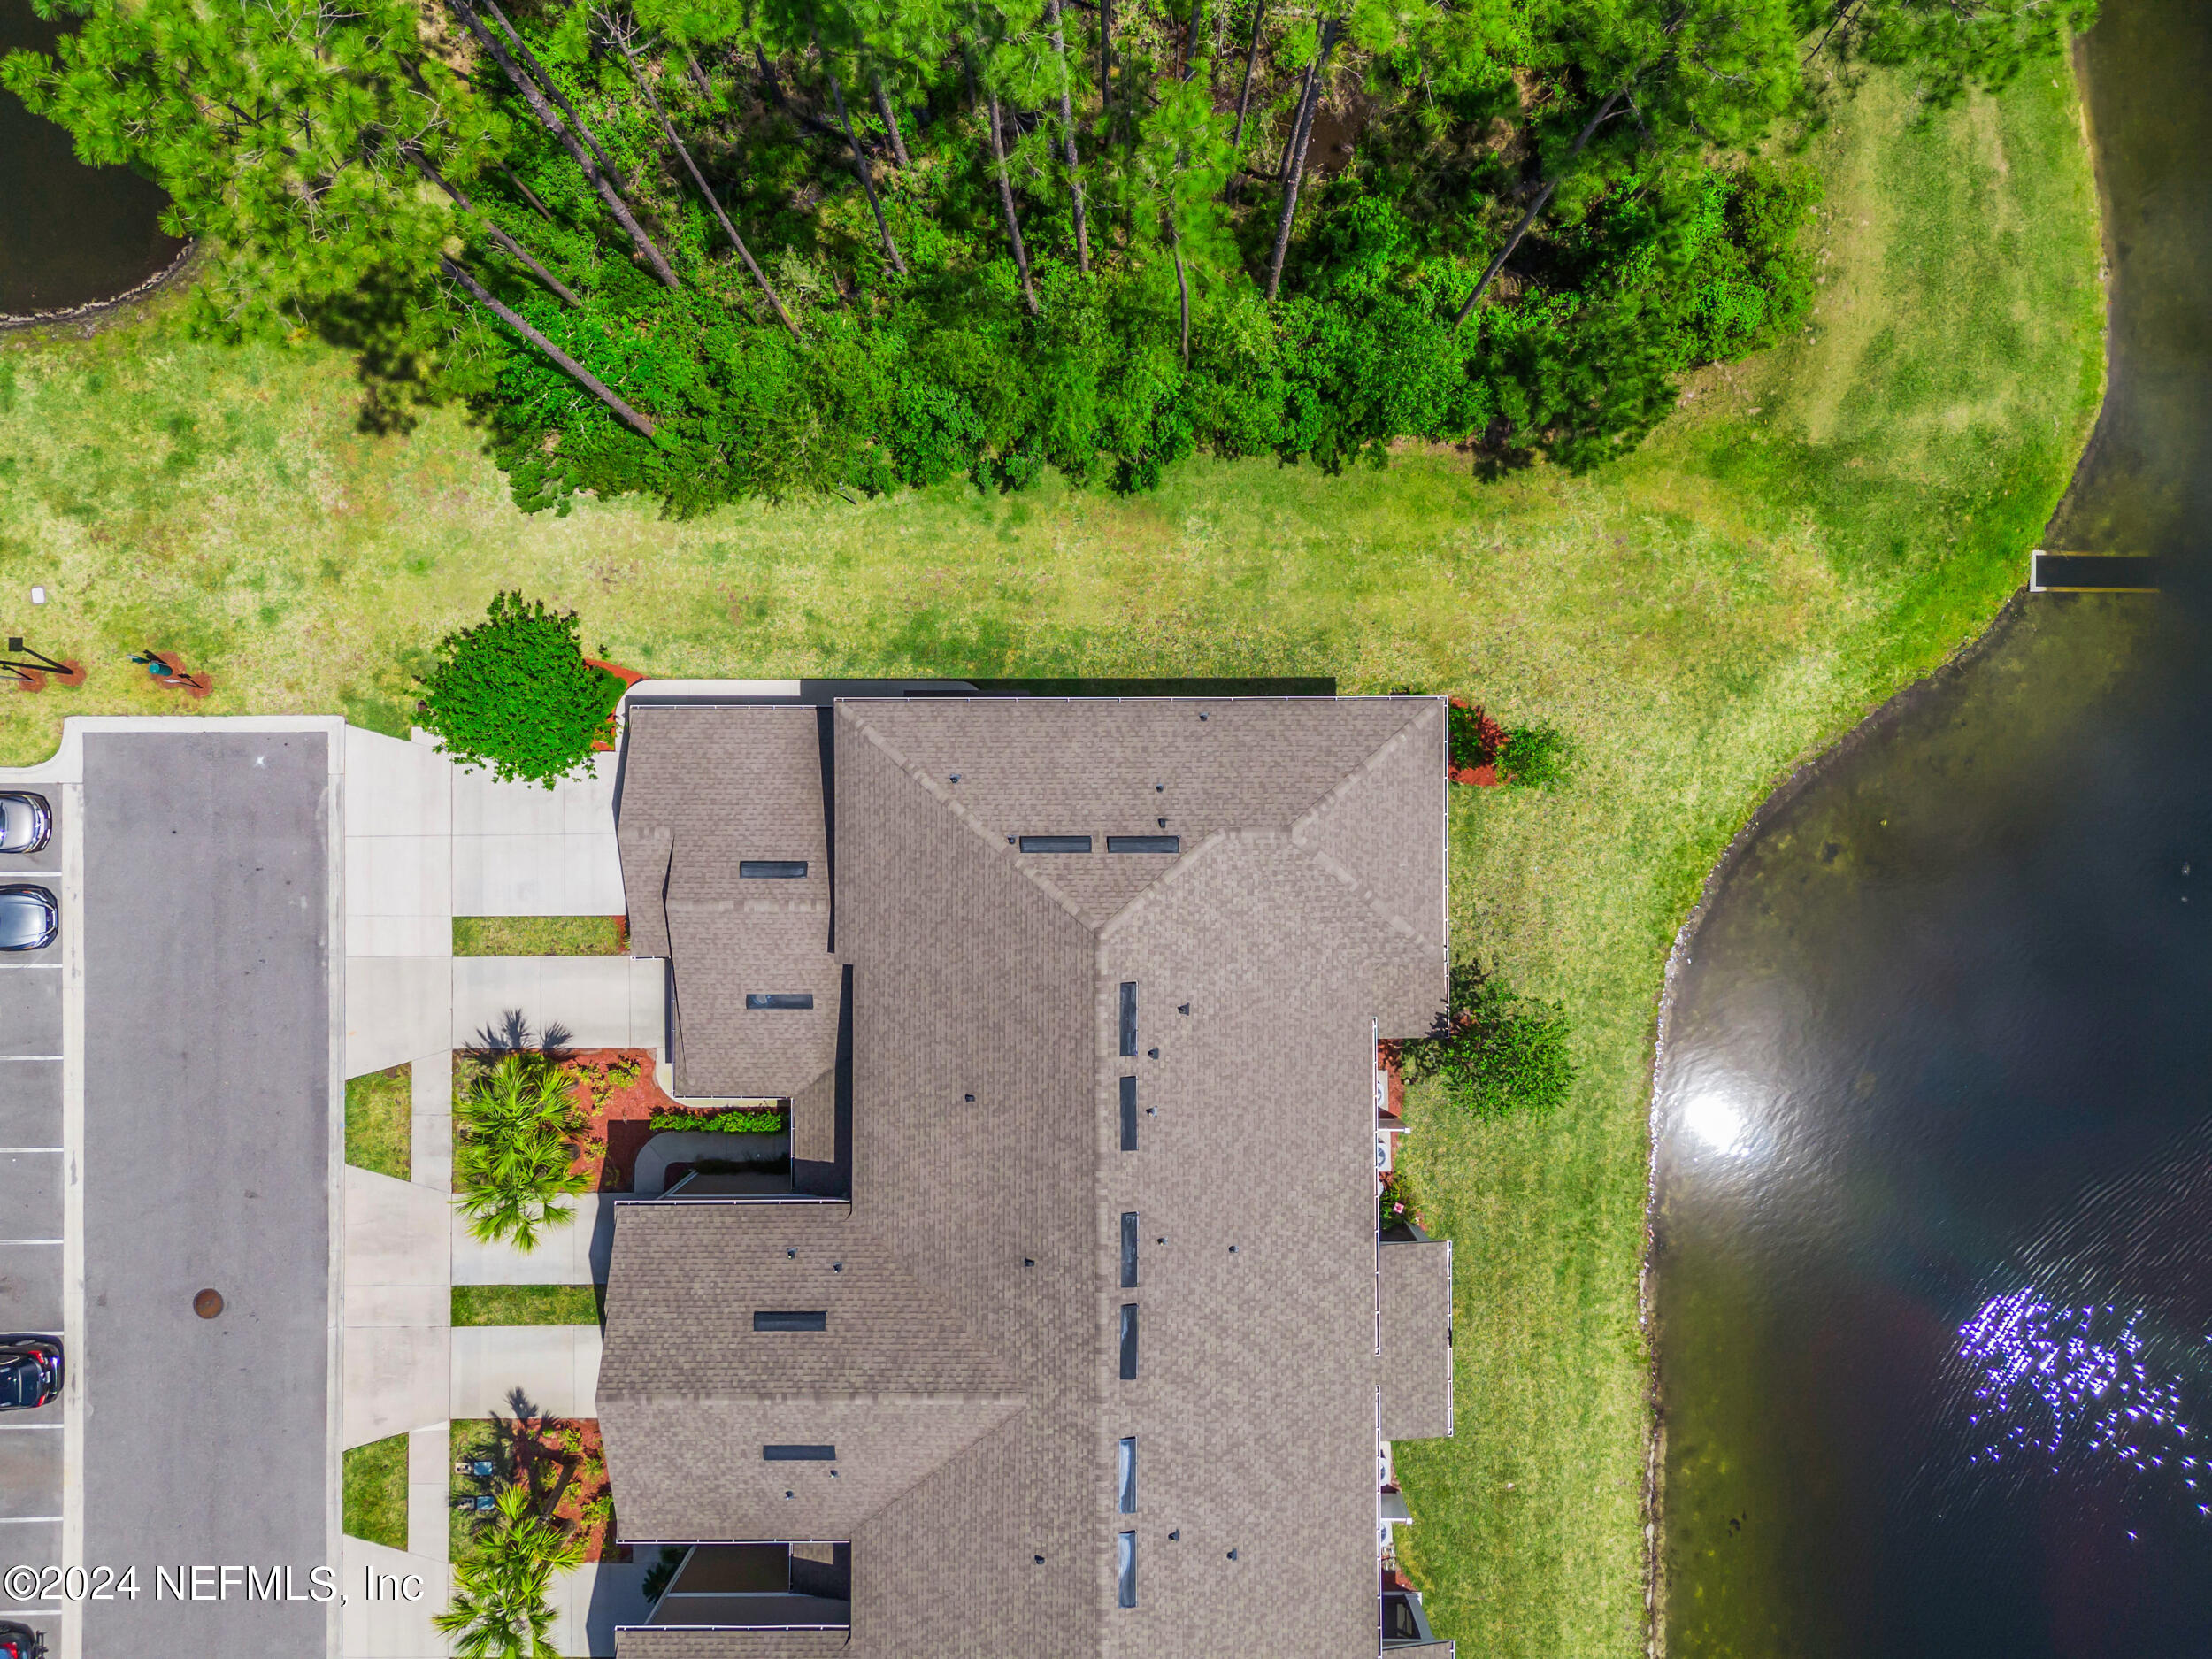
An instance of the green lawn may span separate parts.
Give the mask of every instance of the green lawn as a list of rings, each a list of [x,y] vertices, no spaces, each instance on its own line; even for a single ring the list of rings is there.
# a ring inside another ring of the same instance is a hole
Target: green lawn
[[[547,917],[455,917],[452,921],[452,953],[457,956],[564,956],[623,955],[628,949],[624,917],[550,916]]]
[[[347,1080],[345,1160],[349,1164],[403,1180],[410,1179],[411,1141],[411,1065],[404,1064],[386,1071],[366,1074]]]
[[[497,1286],[456,1286],[451,1290],[451,1325],[588,1325],[601,1323],[603,1287],[587,1285]]]
[[[218,680],[195,714],[321,709],[400,732],[424,651],[507,586],[580,609],[588,649],[657,673],[692,675],[1333,675],[1346,691],[1455,690],[1516,723],[1546,719],[1577,737],[1584,764],[1567,790],[1453,792],[1455,942],[1571,1011],[1582,1078],[1571,1105],[1548,1122],[1481,1128],[1448,1119],[1417,1089],[1409,1160],[1431,1218],[1458,1242],[1458,1435],[1401,1455],[1416,1524],[1404,1538],[1439,1630],[1484,1659],[1640,1654],[1647,1356],[1637,1321],[1652,1019],[1668,943],[1726,840],[1786,770],[1978,630],[2013,588],[2085,438],[2100,389],[2101,307],[2093,197],[2071,85],[2032,75],[2008,93],[1920,125],[1880,80],[1817,135],[1810,153],[1827,180],[1821,309],[1805,334],[1752,363],[1701,375],[1680,412],[1637,457],[1583,479],[1541,469],[1486,483],[1462,454],[1419,451],[1337,478],[1263,461],[1180,465],[1155,494],[1124,500],[1046,483],[1015,498],[949,486],[895,500],[787,503],[672,523],[642,502],[583,503],[570,518],[519,516],[461,416],[434,411],[410,435],[367,430],[352,365],[321,348],[219,352],[155,325],[81,342],[0,342],[0,592],[49,588],[30,644],[93,664],[86,688],[0,700],[0,759],[43,757],[68,710],[182,709],[122,658],[145,644],[176,648]]]
[[[345,1450],[342,1461],[342,1529],[345,1534],[403,1550],[407,1546],[407,1464],[408,1436],[403,1433]]]

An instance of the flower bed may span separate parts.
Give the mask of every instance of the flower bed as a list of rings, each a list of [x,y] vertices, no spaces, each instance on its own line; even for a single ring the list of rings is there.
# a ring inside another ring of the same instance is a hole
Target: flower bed
[[[460,1550],[480,1521],[473,1503],[515,1482],[526,1485],[540,1509],[550,1500],[549,1518],[580,1540],[587,1562],[629,1561],[629,1547],[611,1542],[617,1527],[598,1420],[541,1418],[498,1419],[453,1425],[455,1548]],[[480,1463],[490,1465],[488,1476],[477,1473]]]
[[[1449,699],[1449,754],[1447,774],[1451,782],[1476,787],[1494,787],[1502,782],[1495,764],[1507,735],[1503,726],[1478,705],[1471,707],[1457,697]]]
[[[787,1129],[786,1115],[780,1108],[758,1110],[736,1110],[717,1112],[695,1112],[680,1110],[654,1111],[649,1121],[654,1132],[749,1133],[777,1133]]]
[[[574,1078],[573,1087],[587,1124],[577,1166],[593,1178],[595,1191],[618,1192],[633,1190],[636,1156],[656,1131],[655,1117],[679,1110],[674,1100],[659,1087],[655,1079],[656,1057],[650,1049],[609,1048],[570,1051],[560,1056],[559,1066]]]

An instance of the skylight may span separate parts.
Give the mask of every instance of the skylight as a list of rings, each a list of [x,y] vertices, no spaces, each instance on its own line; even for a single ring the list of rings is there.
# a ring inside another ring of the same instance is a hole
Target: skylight
[[[1122,982],[1119,987],[1119,1054],[1125,1057],[1133,1056],[1137,1051],[1137,985],[1133,982]]]
[[[1019,850],[1024,853],[1088,853],[1092,851],[1093,839],[1088,835],[1024,835],[1018,838]]]
[[[1133,1515],[1136,1511],[1136,1441],[1134,1437],[1125,1437],[1118,1441],[1118,1513]]]
[[[763,1460],[772,1462],[796,1461],[835,1461],[836,1452],[834,1444],[764,1444],[763,1448]]]
[[[754,1332],[819,1332],[826,1329],[826,1310],[756,1310],[753,1315]]]
[[[1121,1229],[1121,1287],[1135,1287],[1138,1284],[1138,1212],[1122,1212],[1120,1218]]]
[[[1124,1380],[1135,1379],[1137,1373],[1138,1304],[1121,1304],[1119,1338],[1119,1378]]]
[[[1119,1607],[1133,1609],[1136,1605],[1136,1534],[1133,1531],[1118,1533],[1118,1600]]]
[[[1148,854],[1176,854],[1179,852],[1179,836],[1161,834],[1157,835],[1110,835],[1107,837],[1107,849],[1110,853]]]
[[[747,993],[745,998],[745,1008],[749,1010],[811,1010],[815,1004],[812,993]]]
[[[1125,1152],[1133,1152],[1138,1149],[1137,1079],[1133,1076],[1125,1076],[1119,1079],[1120,1136],[1121,1149]]]
[[[807,875],[808,864],[804,860],[741,860],[739,872],[741,879],[803,879]]]

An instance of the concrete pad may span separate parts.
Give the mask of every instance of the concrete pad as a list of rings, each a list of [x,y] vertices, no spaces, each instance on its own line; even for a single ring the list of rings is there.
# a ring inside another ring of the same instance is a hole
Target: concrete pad
[[[61,1563],[61,1524],[58,1520],[46,1521],[27,1520],[0,1525],[0,1571],[19,1564],[39,1569]],[[20,1601],[0,1591],[0,1617],[23,1617],[24,1610],[48,1611],[55,1607],[54,1601]]]
[[[481,1032],[502,1029],[511,1013],[519,1012],[534,1033],[541,1033],[542,1005],[541,957],[455,957],[451,972],[451,1000],[447,1046],[457,1049],[477,1046]]]
[[[554,1582],[551,1599],[557,1616],[552,1633],[553,1647],[565,1655],[613,1655],[616,1652],[615,1631],[618,1625],[643,1624],[651,1609],[642,1587],[650,1563],[588,1563]]]
[[[450,833],[452,764],[431,748],[348,726],[344,733],[345,800],[345,833],[349,837],[371,835],[444,835]]]
[[[626,956],[542,957],[541,966],[542,1011],[541,1031],[555,1022],[569,1028],[572,1046],[587,1048],[636,1046],[639,1041],[638,1022],[634,1018],[631,959]]]
[[[61,1489],[62,1433],[51,1428],[18,1429],[0,1432],[0,1518],[17,1520],[28,1517],[53,1517],[58,1513],[58,1498]],[[0,1552],[4,1552],[9,1539],[0,1535]],[[593,1373],[595,1389],[596,1357],[595,1354]],[[13,1530],[0,1526],[0,1534]]]
[[[417,1057],[411,1064],[412,1094],[411,1181],[449,1196],[451,1189],[452,1145],[452,1056],[449,1048],[442,1048],[435,1053]]]
[[[411,1553],[445,1562],[449,1555],[450,1478],[452,1459],[449,1419],[411,1431],[409,1436],[407,1478],[408,1506],[408,1547]]]
[[[485,1032],[503,1029],[512,1014],[519,1011],[536,1037],[557,1025],[565,1030],[572,1046],[663,1048],[664,1034],[664,968],[657,959],[639,961],[625,956],[456,957],[452,970],[451,1046],[476,1047]]]
[[[565,915],[621,915],[626,912],[618,849],[611,818],[604,832],[564,837],[565,876]]]
[[[449,1286],[448,1218],[452,1210],[448,1198],[409,1182],[349,1165],[344,1169],[344,1281],[348,1287],[390,1286]]]
[[[0,1053],[17,1057],[53,1058],[62,1054],[62,972],[44,967],[19,966],[5,970],[4,995],[0,995]]]
[[[433,1051],[451,1048],[453,963],[449,956],[403,958],[351,956],[346,962],[345,982],[348,1027],[346,1063],[349,1078],[386,1069]]]
[[[451,1365],[450,1331],[445,1325],[349,1328],[343,1335],[343,1445],[349,1448],[379,1440],[442,1419]]]
[[[59,1146],[62,1140],[62,1095],[61,1061],[54,1060],[32,1061],[0,1059],[0,1146]]]
[[[346,924],[346,950],[349,957],[448,957],[451,956],[452,927],[450,916],[349,916]]]
[[[614,1194],[588,1194],[574,1199],[575,1219],[542,1235],[535,1251],[526,1253],[507,1243],[486,1244],[469,1236],[467,1219],[456,1210],[450,1222],[451,1282],[457,1285],[519,1285],[605,1283],[611,1254],[615,1214]]]
[[[565,781],[550,790],[538,784],[498,781],[491,772],[474,768],[457,768],[453,774],[452,833],[457,836],[534,835],[558,836],[565,832],[560,791]]]
[[[461,835],[455,838],[452,899],[456,914],[489,916],[562,914],[565,900],[565,837],[557,833]]]
[[[0,1153],[0,1240],[58,1240],[62,1235],[64,1156],[58,1148],[45,1150]]]
[[[442,832],[426,835],[349,835],[345,841],[348,916],[451,916],[453,838]]]
[[[346,1659],[447,1659],[452,1648],[430,1622],[450,1601],[450,1572],[444,1560],[398,1550],[348,1536],[342,1541],[341,1588],[347,1599],[342,1611],[342,1651]],[[419,1599],[407,1598],[400,1588],[415,1579]]]
[[[345,1294],[345,1323],[348,1329],[443,1325],[450,1324],[450,1286],[428,1285],[373,1286],[348,1284]]]
[[[52,1244],[12,1245],[0,1253],[0,1329],[14,1332],[60,1333],[63,1329],[63,1245]]]
[[[454,1329],[449,1416],[457,1419],[516,1415],[515,1390],[522,1391],[533,1413],[564,1417],[595,1417],[603,1339],[597,1325],[577,1325],[465,1326]]]

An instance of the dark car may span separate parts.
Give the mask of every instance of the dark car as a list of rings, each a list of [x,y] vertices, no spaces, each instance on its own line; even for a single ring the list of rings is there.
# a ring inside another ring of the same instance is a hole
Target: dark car
[[[0,1336],[0,1411],[36,1409],[46,1404],[59,1395],[63,1382],[64,1359],[61,1343],[54,1337],[27,1333]]]
[[[41,949],[51,943],[58,932],[60,910],[52,894],[46,887],[27,884],[0,885],[0,951],[25,951]]]
[[[47,1650],[41,1634],[27,1625],[12,1621],[0,1621],[0,1659],[45,1659]]]
[[[35,853],[45,848],[51,833],[52,818],[48,801],[40,795],[20,792],[0,792],[0,854],[19,855]]]

